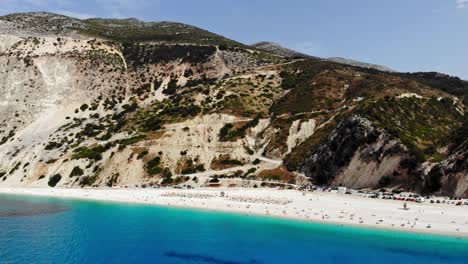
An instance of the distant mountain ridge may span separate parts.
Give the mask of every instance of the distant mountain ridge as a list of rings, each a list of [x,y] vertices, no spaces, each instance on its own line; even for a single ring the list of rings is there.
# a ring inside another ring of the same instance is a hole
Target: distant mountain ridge
[[[243,44],[197,27],[181,23],[164,21],[162,22],[145,22],[134,18],[122,19],[93,18],[85,19],[81,19],[73,18],[62,15],[44,12],[33,12],[31,13],[24,13],[12,14],[0,17],[4,24],[0,26],[0,30],[7,32],[16,32],[21,31],[30,35],[39,34],[57,34],[67,36],[73,36],[82,35],[92,37],[106,38],[118,42],[148,42],[187,43],[208,45],[213,44],[232,46],[243,46]]]
[[[328,60],[339,63],[355,66],[365,68],[374,69],[382,71],[390,72],[394,72],[396,71],[392,69],[385,66],[380,65],[376,64],[368,63],[350,59],[348,59],[340,57],[331,57],[326,59]]]
[[[313,58],[319,58],[314,56],[303,53],[284,47],[279,44],[272,42],[262,41],[264,42],[259,42],[251,45],[252,47],[269,52],[273,53],[286,58],[304,58],[308,59]],[[324,58],[327,60],[339,63],[365,68],[374,69],[382,71],[391,72],[395,72],[395,70],[389,68],[381,65],[368,63],[355,60],[338,57],[331,57],[329,58]]]
[[[284,47],[279,44],[272,42],[262,41],[264,42],[259,42],[251,45],[252,47],[266,51],[276,54],[283,57],[290,58],[313,58],[313,56],[298,52],[294,50],[290,49]]]

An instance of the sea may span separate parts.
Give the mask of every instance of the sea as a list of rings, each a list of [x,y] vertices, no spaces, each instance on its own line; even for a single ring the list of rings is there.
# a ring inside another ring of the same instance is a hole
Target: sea
[[[232,264],[275,263],[288,264],[305,263],[336,264],[352,263],[367,264],[407,263],[422,264],[441,263],[448,264],[452,263],[468,264],[468,238],[409,233],[289,220],[274,218],[176,208],[82,200],[10,195],[0,195],[0,263],[80,263],[169,263]]]

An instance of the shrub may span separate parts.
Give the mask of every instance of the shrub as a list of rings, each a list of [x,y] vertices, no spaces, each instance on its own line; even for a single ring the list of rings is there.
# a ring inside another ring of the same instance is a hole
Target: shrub
[[[165,179],[164,177],[161,183],[163,185],[168,185],[172,183],[173,181],[174,180],[170,177],[166,177]]]
[[[223,165],[233,165],[240,166],[244,164],[241,161],[233,159],[225,159],[227,160],[222,160],[219,162]]]
[[[62,177],[60,174],[57,174],[53,175],[53,176],[49,178],[48,184],[50,187],[54,187],[56,186],[59,181],[60,183],[60,181]]]
[[[160,130],[162,125],[162,120],[159,118],[154,116],[150,116],[152,117],[147,118],[142,126],[144,130],[149,131],[156,131]]]
[[[198,115],[201,111],[202,110],[199,105],[189,104],[187,105],[168,105],[162,110],[160,114],[174,118],[178,117],[183,118],[194,116]]]
[[[192,160],[188,160],[186,164],[187,166],[187,167],[182,169],[181,174],[185,175],[189,174],[193,174],[199,172],[203,172],[206,170],[203,164],[196,165],[196,166],[194,165]]]
[[[205,168],[203,164],[200,164],[196,166],[195,169],[197,172],[204,172],[205,170]]]
[[[70,177],[80,176],[84,174],[84,172],[79,166],[75,166],[77,167],[74,167],[70,174]]]
[[[223,141],[229,141],[244,137],[245,136],[248,129],[257,126],[259,122],[259,117],[257,116],[252,120],[248,122],[244,125],[233,130],[234,126],[233,125],[229,123],[224,125],[221,129],[219,133],[220,140]]]
[[[161,157],[156,157],[148,161],[145,167],[146,168],[146,172],[150,175],[156,175],[162,172],[163,170],[160,166],[161,159],[159,158]]]
[[[18,170],[21,165],[21,162],[16,163],[15,165],[9,172],[10,176],[12,174],[17,170]]]
[[[243,176],[243,177],[247,177],[248,175],[253,174],[255,173],[257,169],[255,168],[250,168]]]
[[[164,94],[171,95],[175,94],[178,87],[177,82],[177,80],[175,79],[171,79],[168,84],[166,89],[163,92]]]
[[[189,168],[182,169],[181,174],[186,175],[196,173],[196,171],[194,167],[187,167]]]
[[[80,110],[83,111],[85,111],[90,107],[86,104],[84,104],[80,106]]]
[[[168,178],[172,177],[172,173],[169,168],[164,168],[163,172],[163,176],[164,178]]]
[[[235,159],[231,159],[230,155],[228,154],[224,154],[212,160],[210,167],[214,170],[220,170],[234,167],[243,165],[242,161]]]
[[[184,177],[179,176],[175,178],[173,182],[175,185],[176,183],[176,185],[186,181],[186,178]]]
[[[73,157],[75,159],[88,159],[97,161],[102,159],[102,154],[105,150],[106,149],[101,146],[97,146],[99,147],[91,148],[83,148],[78,151],[78,153],[74,154]]]
[[[59,148],[62,146],[62,143],[59,143],[57,142],[52,141],[50,142],[46,145],[45,150],[50,150],[54,149]]]
[[[228,123],[224,125],[221,129],[219,133],[220,140],[224,141],[227,137],[231,128],[233,128],[233,125],[229,123]]]
[[[238,170],[234,173],[234,177],[241,177],[243,173],[243,171],[242,170]]]
[[[119,140],[118,143],[121,144],[129,145],[137,143],[145,139],[147,137],[143,135],[139,135],[141,136],[137,136],[125,139]]]
[[[80,183],[81,186],[89,186],[93,185],[96,181],[97,180],[97,176],[95,175],[93,176],[86,176],[81,178]]]
[[[145,157],[148,153],[148,152],[149,151],[145,150],[141,152],[137,155],[137,159],[139,160]]]
[[[90,123],[87,123],[81,132],[77,133],[77,137],[85,136],[88,137],[94,137],[98,135],[104,130],[104,126],[102,125],[98,125]]]

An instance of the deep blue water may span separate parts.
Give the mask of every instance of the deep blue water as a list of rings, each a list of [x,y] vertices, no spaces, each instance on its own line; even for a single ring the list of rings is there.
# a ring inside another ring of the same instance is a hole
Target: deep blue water
[[[10,196],[0,195],[0,263],[191,263],[214,264],[267,263],[377,263],[381,264],[392,263],[464,263],[468,263],[468,240],[456,238],[345,227],[223,213],[215,213],[191,210],[148,206],[20,196]]]

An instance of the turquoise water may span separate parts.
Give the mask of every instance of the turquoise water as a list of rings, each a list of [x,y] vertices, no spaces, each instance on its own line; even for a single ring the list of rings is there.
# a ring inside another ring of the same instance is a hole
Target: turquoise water
[[[191,263],[214,264],[269,263],[406,263],[468,263],[468,239],[364,229],[240,215],[224,213],[215,213],[191,210],[148,206],[33,197],[0,195],[0,263]]]

